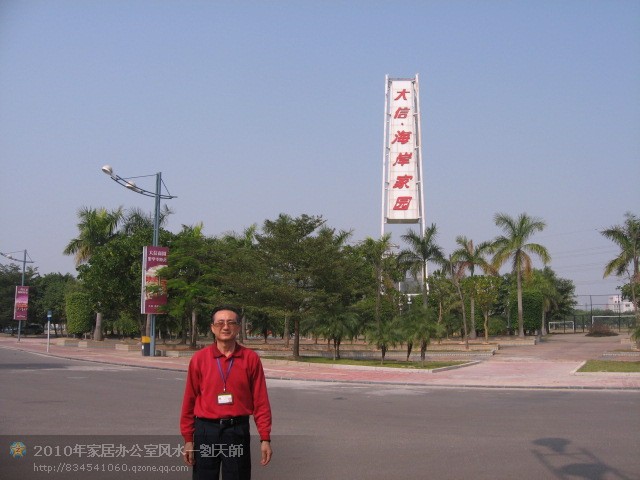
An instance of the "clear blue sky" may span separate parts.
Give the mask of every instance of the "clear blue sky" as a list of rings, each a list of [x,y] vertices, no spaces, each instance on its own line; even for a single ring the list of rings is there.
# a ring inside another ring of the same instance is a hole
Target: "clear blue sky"
[[[553,258],[551,266],[560,276],[573,279],[580,295],[614,294],[618,279],[602,279],[603,266],[618,250],[597,231],[622,222],[624,211],[640,212],[640,1],[326,1],[155,1],[3,0],[0,11],[0,252],[27,250],[41,273],[75,271],[73,259],[61,253],[75,234],[79,206],[153,208],[153,200],[124,190],[99,171],[105,163],[125,177],[161,172],[170,193],[179,197],[171,201],[170,231],[203,221],[207,235],[238,231],[283,213],[323,215],[331,227],[354,230],[353,241],[380,234],[380,197],[385,73],[395,78],[420,74],[422,109],[426,220],[438,224],[440,244],[450,253],[457,235],[465,235],[477,242],[494,238],[500,232],[492,221],[496,212],[536,215],[547,222],[546,230],[532,239],[547,246]],[[406,227],[389,229],[398,243]],[[137,183],[153,190],[153,177]]]

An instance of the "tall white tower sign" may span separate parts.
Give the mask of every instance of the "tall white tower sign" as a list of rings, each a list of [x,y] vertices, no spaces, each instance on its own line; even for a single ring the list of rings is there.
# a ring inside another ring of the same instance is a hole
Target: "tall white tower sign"
[[[385,78],[385,107],[382,197],[382,224],[381,233],[384,234],[384,224],[404,224],[421,223],[421,234],[424,230],[424,207],[422,177],[421,139],[418,74],[414,79],[395,79]]]

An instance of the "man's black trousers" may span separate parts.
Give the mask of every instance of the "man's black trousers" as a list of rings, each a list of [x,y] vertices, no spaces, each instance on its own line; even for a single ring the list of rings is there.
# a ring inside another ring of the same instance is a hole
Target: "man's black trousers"
[[[195,463],[193,470],[193,480],[218,480],[221,467],[223,480],[251,480],[250,435],[249,417],[238,417],[232,420],[212,420],[196,418],[194,435]]]

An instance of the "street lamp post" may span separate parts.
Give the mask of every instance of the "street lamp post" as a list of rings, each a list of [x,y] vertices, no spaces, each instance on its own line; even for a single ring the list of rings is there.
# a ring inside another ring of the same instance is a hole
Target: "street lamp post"
[[[159,246],[160,207],[160,200],[178,198],[169,194],[162,194],[162,172],[155,173],[156,181],[156,186],[155,191],[151,191],[138,187],[131,179],[138,178],[149,177],[154,175],[147,175],[136,177],[132,177],[124,178],[114,173],[111,165],[104,165],[101,170],[113,180],[126,188],[142,195],[154,197],[155,201],[154,221],[153,230],[153,241],[152,246]],[[150,356],[155,356],[155,326],[156,314],[148,314],[148,319],[151,343],[150,348]]]
[[[8,259],[13,261],[22,263],[22,269],[21,286],[24,286],[25,282],[25,278],[26,264],[35,262],[29,257],[29,261],[27,261],[27,251],[26,249],[19,253],[23,253],[23,259],[19,260],[11,255],[19,252],[14,252],[6,253],[0,252],[0,256],[1,255]],[[19,342],[21,337],[21,320],[18,320],[18,337],[17,341]]]

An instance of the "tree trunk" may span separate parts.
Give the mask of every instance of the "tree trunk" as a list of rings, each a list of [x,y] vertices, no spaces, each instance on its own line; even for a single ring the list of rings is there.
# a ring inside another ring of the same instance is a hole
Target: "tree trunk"
[[[287,347],[289,347],[289,336],[290,338],[289,331],[289,319],[286,315],[284,321],[284,333],[283,335],[286,348]]]
[[[299,347],[299,327],[300,321],[298,317],[297,317],[295,318],[294,319],[294,336],[293,355],[294,359],[298,360],[300,358]]]
[[[408,341],[407,344],[407,354],[406,361],[408,362],[412,351],[413,343],[412,341]]]
[[[517,280],[517,292],[518,314],[518,326],[519,332],[518,334],[519,338],[524,339],[525,335],[524,333],[523,318],[522,290],[522,282],[521,273],[518,267],[516,272]]]
[[[464,302],[464,298],[459,283],[456,284],[456,285],[461,302],[462,314],[463,319],[464,337],[465,350],[469,350],[468,333],[467,323],[466,316],[466,310]]]
[[[198,335],[197,328],[197,314],[195,310],[196,309],[192,310],[191,319],[191,336],[190,343],[191,347],[195,347],[196,345]]]
[[[485,341],[487,343],[489,343],[489,338],[488,325],[488,312],[484,314],[484,323]]]
[[[470,307],[471,325],[470,338],[472,339],[476,339],[477,337],[475,322],[475,300],[473,296],[471,296],[470,299]]]
[[[102,313],[98,312],[96,315],[96,324],[94,332],[94,340],[97,341],[103,341],[102,326],[102,317],[103,317]]]
[[[540,333],[541,331],[541,336],[543,336],[547,335],[546,325],[545,318],[546,314],[545,309],[543,304],[542,312],[541,327]]]

